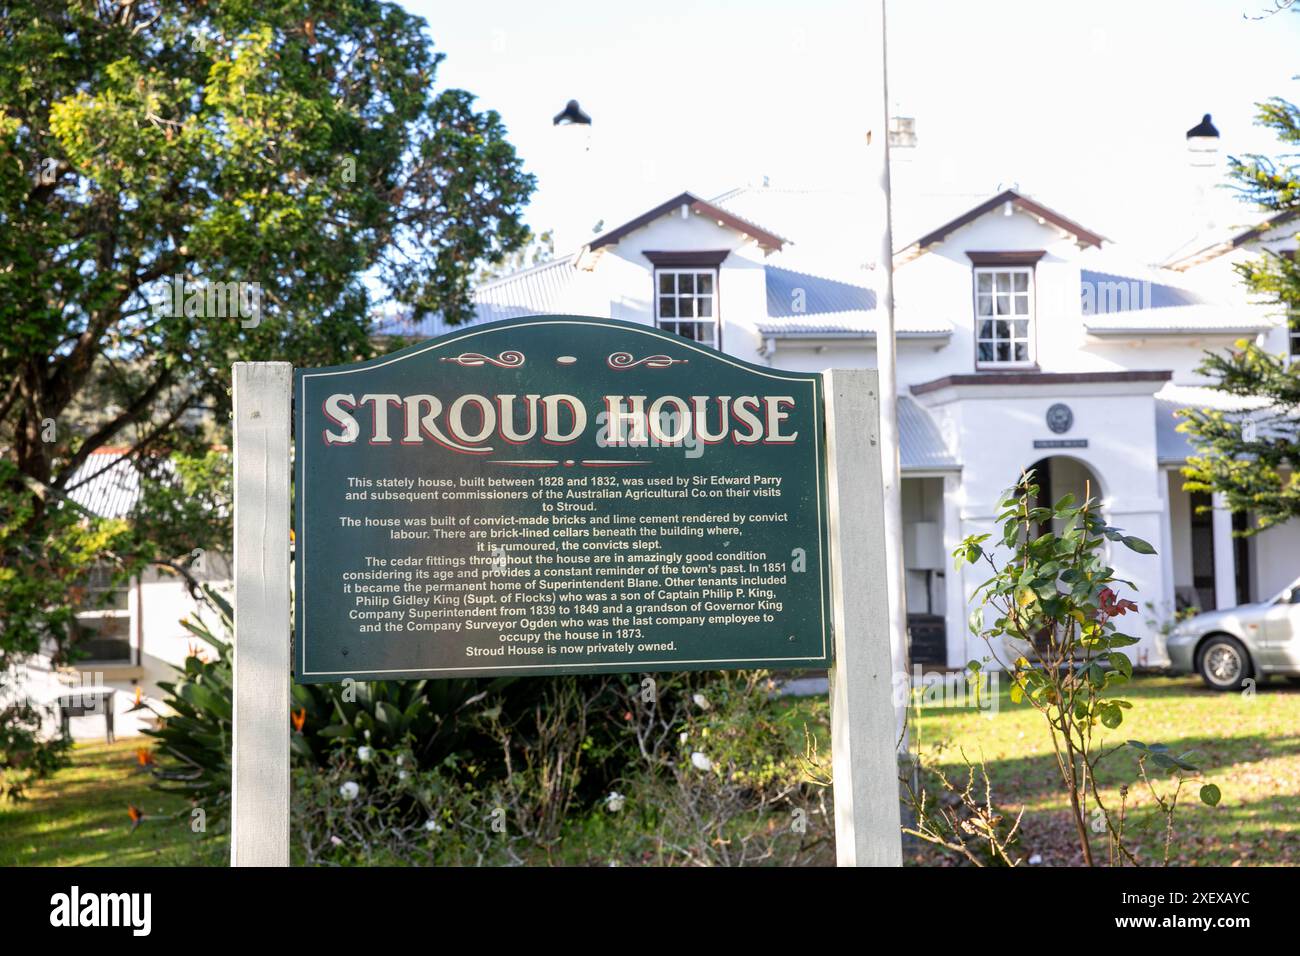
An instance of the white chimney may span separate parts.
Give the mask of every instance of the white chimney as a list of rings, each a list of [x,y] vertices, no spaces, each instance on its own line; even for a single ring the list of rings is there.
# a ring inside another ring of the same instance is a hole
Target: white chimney
[[[1224,183],[1224,171],[1219,149],[1220,134],[1212,122],[1211,115],[1206,113],[1199,124],[1186,131],[1187,151],[1192,188],[1192,224],[1197,235],[1215,230],[1218,218],[1215,213],[1216,199],[1219,195],[1218,187]]]
[[[582,110],[577,100],[569,100],[564,109],[553,118],[554,135],[558,144],[560,170],[555,180],[559,201],[554,205],[558,212],[553,224],[556,254],[562,256],[577,251],[594,237],[595,220],[590,199],[593,183],[592,118]]]

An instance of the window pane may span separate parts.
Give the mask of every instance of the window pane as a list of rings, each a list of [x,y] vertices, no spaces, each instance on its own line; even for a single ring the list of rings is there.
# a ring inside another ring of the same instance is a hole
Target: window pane
[[[1014,346],[1014,350],[1015,360],[1019,362],[1028,361],[1028,350],[1027,343],[1021,342],[1017,342]]]
[[[674,275],[662,272],[659,276],[659,292],[662,294],[669,294],[674,292]]]
[[[1010,292],[1010,276],[1006,273],[996,273],[997,291],[1000,292]]]
[[[1028,273],[1017,273],[1013,275],[1014,287],[1014,291],[1021,292],[1028,292]]]
[[[130,618],[125,616],[101,617],[77,617],[75,624],[75,647],[85,655],[85,660],[98,661],[130,660]]]
[[[1003,320],[996,320],[996,338],[999,340],[1006,340],[1010,338],[1010,322]]]
[[[977,295],[977,314],[983,316],[992,315],[992,297],[988,295]]]
[[[993,331],[992,321],[984,320],[979,323],[978,332],[978,337],[981,339],[992,339]]]
[[[1028,315],[1028,300],[1027,296],[1014,296],[1014,304],[1015,314],[1020,315]]]
[[[684,273],[677,276],[678,282],[678,290],[679,294],[689,294],[693,293],[695,288],[694,281],[694,274]]]
[[[998,342],[996,345],[996,349],[997,361],[1004,362],[1010,360],[1010,347],[1008,343],[1004,342]]]
[[[977,292],[992,292],[992,276],[987,273],[982,273],[977,275]]]
[[[671,318],[676,316],[676,300],[672,297],[666,296],[659,299],[659,313],[660,317]]]
[[[678,318],[693,317],[694,313],[693,305],[694,299],[684,296],[679,296],[677,300],[678,304]]]
[[[697,276],[697,290],[700,294],[711,295],[713,291],[713,278],[712,274],[705,273]]]
[[[978,346],[978,360],[981,362],[991,362],[993,359],[993,344],[986,342],[981,342]]]
[[[712,297],[705,297],[697,300],[698,313],[700,317],[712,317]]]
[[[1027,340],[1028,334],[1028,319],[1018,319],[1013,322],[1014,333],[1017,339]]]
[[[1010,314],[1010,295],[998,295],[996,298],[996,311],[998,315],[1005,315]]]

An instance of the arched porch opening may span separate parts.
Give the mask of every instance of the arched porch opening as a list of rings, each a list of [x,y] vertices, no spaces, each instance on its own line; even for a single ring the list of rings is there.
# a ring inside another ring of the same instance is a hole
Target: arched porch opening
[[[1039,459],[1025,469],[1026,474],[1032,472],[1031,484],[1039,486],[1039,492],[1031,502],[1031,507],[1051,507],[1067,494],[1073,494],[1076,507],[1089,498],[1095,499],[1100,511],[1100,502],[1104,500],[1104,491],[1100,479],[1089,465],[1080,459],[1064,455],[1054,455]],[[1050,527],[1043,525],[1038,530],[1039,534],[1051,531],[1058,534],[1062,529],[1060,521],[1053,521]]]

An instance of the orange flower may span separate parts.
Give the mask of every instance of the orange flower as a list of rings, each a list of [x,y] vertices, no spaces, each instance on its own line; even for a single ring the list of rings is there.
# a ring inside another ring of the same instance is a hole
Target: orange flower
[[[294,728],[298,733],[302,733],[305,724],[306,716],[306,709],[302,707],[299,711],[291,713],[291,718]]]
[[[128,813],[132,823],[132,830],[138,827],[140,823],[144,818],[143,812],[138,808],[128,803]]]
[[[137,749],[136,753],[139,766],[143,767],[151,765],[155,763],[155,757],[152,751],[146,747],[142,747]]]

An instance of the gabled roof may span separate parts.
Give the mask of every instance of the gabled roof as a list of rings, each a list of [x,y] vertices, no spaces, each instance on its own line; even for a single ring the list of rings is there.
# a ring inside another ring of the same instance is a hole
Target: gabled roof
[[[1055,211],[1009,188],[975,206],[953,219],[927,233],[899,253],[905,259],[911,259],[925,252],[932,246],[945,240],[950,234],[981,217],[1008,204],[1053,225],[1073,236],[1080,246],[1100,247],[1105,238]]]
[[[616,244],[629,234],[674,211],[685,205],[694,213],[708,217],[725,226],[754,238],[763,249],[770,252],[780,250],[788,240],[717,205],[701,199],[690,192],[685,192],[600,235],[589,244],[589,248],[594,251],[605,246]]]
[[[1247,228],[1239,230],[1215,242],[1198,244],[1190,253],[1176,252],[1164,263],[1164,267],[1176,271],[1182,271],[1215,258],[1261,238],[1272,230],[1300,217],[1300,209],[1289,209],[1278,212]]]

